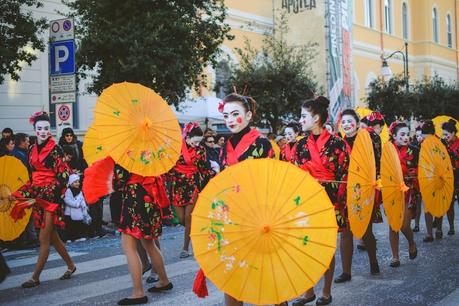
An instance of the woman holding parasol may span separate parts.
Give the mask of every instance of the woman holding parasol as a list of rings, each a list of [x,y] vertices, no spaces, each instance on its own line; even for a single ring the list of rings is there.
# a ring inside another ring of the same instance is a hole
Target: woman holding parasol
[[[30,288],[38,286],[40,283],[39,279],[49,254],[50,245],[54,246],[56,250],[67,265],[67,270],[60,279],[69,279],[76,270],[76,268],[57,232],[57,228],[64,228],[62,199],[61,196],[66,185],[71,170],[63,160],[63,152],[51,136],[50,119],[47,113],[43,112],[37,112],[29,120],[33,125],[37,142],[30,150],[29,160],[32,173],[30,181],[13,193],[11,199],[34,199],[33,210],[34,226],[41,231],[39,235],[40,247],[39,254],[33,275],[30,279],[22,284],[22,288]],[[18,203],[11,213],[12,219],[21,219],[24,215],[24,209],[29,206]]]
[[[324,127],[328,114],[329,100],[325,97],[320,96],[306,101],[302,104],[300,122],[303,130],[309,134],[298,142],[295,162],[298,166],[307,171],[323,185],[335,209],[336,219],[340,232],[344,232],[348,230],[348,224],[346,212],[346,185],[341,183],[346,180],[349,163],[349,156],[344,141],[337,136],[331,134]],[[316,301],[316,305],[327,305],[332,302],[331,287],[335,265],[335,261],[333,257],[328,270],[325,272],[324,281],[324,286],[322,292],[322,296]],[[316,299],[313,288],[311,288],[295,303],[298,305],[303,305]]]

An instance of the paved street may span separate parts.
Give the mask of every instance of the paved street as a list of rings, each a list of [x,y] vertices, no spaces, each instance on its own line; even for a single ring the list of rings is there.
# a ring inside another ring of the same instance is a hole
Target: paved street
[[[366,252],[355,250],[352,282],[333,286],[333,305],[459,305],[459,234],[450,237],[446,235],[448,228],[444,225],[445,237],[441,240],[428,244],[422,242],[424,227],[421,220],[421,232],[416,234],[416,241],[418,245],[418,258],[412,262],[408,258],[406,239],[401,238],[401,267],[397,269],[389,267],[390,253],[387,235],[387,224],[376,225],[375,230],[378,241],[378,253],[382,274],[378,276],[370,276]],[[130,293],[131,281],[127,269],[126,261],[121,249],[118,237],[110,236],[104,238],[67,244],[78,270],[70,280],[62,281],[58,279],[66,269],[57,254],[53,251],[42,275],[40,287],[26,290],[19,288],[21,283],[30,277],[37,257],[36,250],[12,251],[4,254],[13,272],[0,287],[0,305],[115,305],[117,301]],[[184,229],[180,228],[165,228],[161,243],[166,262],[166,269],[175,287],[171,292],[159,294],[148,294],[150,305],[222,305],[223,295],[216,288],[209,284],[209,298],[199,300],[191,291],[192,283],[198,267],[193,259],[179,260],[178,255]],[[341,272],[339,254],[337,260],[337,273]],[[459,224],[459,218],[456,214],[456,224]]]

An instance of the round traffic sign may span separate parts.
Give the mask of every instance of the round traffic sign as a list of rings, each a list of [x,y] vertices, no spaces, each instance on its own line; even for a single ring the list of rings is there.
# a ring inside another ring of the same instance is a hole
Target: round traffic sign
[[[60,27],[59,23],[57,22],[53,22],[52,26],[51,27],[52,31],[55,33],[57,33],[59,31]]]
[[[63,28],[66,32],[67,31],[71,30],[72,25],[70,20],[65,20],[63,23]]]
[[[70,115],[70,108],[66,105],[60,105],[57,112],[58,114],[58,118],[62,121],[67,121],[69,119]]]

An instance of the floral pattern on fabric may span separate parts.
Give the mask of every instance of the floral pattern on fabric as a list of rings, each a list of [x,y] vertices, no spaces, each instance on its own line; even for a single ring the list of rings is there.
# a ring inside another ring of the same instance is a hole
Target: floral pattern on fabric
[[[16,194],[25,198],[38,198],[44,200],[43,205],[34,204],[32,214],[35,228],[44,228],[45,224],[45,211],[52,212],[53,224],[57,227],[63,229],[65,226],[63,215],[63,206],[64,208],[63,196],[68,179],[71,172],[70,168],[63,160],[63,150],[50,139],[39,152],[35,147],[39,155],[33,154],[34,149],[30,151],[29,159],[31,170],[33,176],[41,173],[54,174],[54,178],[49,177],[46,183],[38,181],[30,180],[24,185],[16,191]]]
[[[215,172],[210,167],[210,165],[207,161],[205,148],[202,146],[196,146],[198,147],[188,149],[192,156],[192,163],[198,170],[190,174],[183,173],[177,170],[178,165],[186,166],[187,165],[183,154],[181,154],[179,159],[176,164],[176,167],[172,168],[167,174],[167,180],[170,186],[170,197],[171,203],[175,206],[186,206],[195,204],[198,194],[204,187],[204,183],[209,181],[211,177],[215,176]]]
[[[343,182],[347,180],[347,176],[349,164],[349,155],[348,155],[345,142],[337,136],[331,135],[325,145],[321,147],[319,152],[322,164],[324,167],[335,175],[334,180]],[[346,184],[335,182],[320,182],[325,189],[335,209],[335,214],[338,226],[340,231],[345,231],[348,223],[346,204]],[[313,135],[309,134],[298,142],[295,158],[295,164],[301,167],[307,162],[311,160],[311,155],[308,148],[307,143],[309,137],[313,137]]]
[[[382,152],[382,145],[380,136],[376,133],[370,129],[368,131],[372,142],[375,159],[376,173],[376,179],[380,179],[380,168]],[[380,208],[382,204],[382,194],[380,190],[376,190],[375,193],[374,207],[373,209],[371,222],[376,223],[383,223],[382,213]],[[347,138],[349,137],[344,137],[343,139],[346,143],[352,149],[356,137]]]
[[[419,184],[417,179],[418,171],[419,149],[416,147],[411,145],[403,146],[399,146],[395,145],[400,161],[405,183],[410,189],[405,195],[405,202],[409,209],[416,210],[416,203],[417,195],[419,192]]]
[[[261,137],[256,138],[254,143],[252,143],[238,158],[238,162],[243,161],[247,159],[270,158],[274,158],[275,156],[274,151],[270,142],[267,138]],[[220,155],[220,163],[222,166],[222,170],[228,166],[229,164],[227,160],[227,149],[226,142],[222,149]]]
[[[118,230],[120,232],[131,235],[137,239],[156,239],[161,235],[162,231],[161,212],[159,207],[155,200],[143,187],[141,183],[128,183],[130,173],[119,165],[115,165],[114,173],[115,171],[114,184],[115,188],[122,188],[122,203],[120,223]]]

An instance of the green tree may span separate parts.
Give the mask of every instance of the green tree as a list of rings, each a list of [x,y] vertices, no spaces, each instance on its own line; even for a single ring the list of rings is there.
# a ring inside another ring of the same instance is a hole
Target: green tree
[[[47,28],[47,22],[45,18],[33,19],[30,8],[39,8],[44,5],[39,0],[8,0],[0,2],[0,85],[4,82],[5,75],[9,74],[13,80],[19,81],[20,77],[19,74],[22,70],[22,63],[24,62],[30,65],[33,61],[37,59],[36,51],[44,51],[44,42],[39,38],[40,34]]]
[[[439,76],[435,76],[431,78],[425,78],[410,86],[409,91],[406,91],[405,80],[402,75],[397,75],[386,82],[381,79],[374,80],[369,86],[370,89],[366,99],[370,108],[381,111],[385,116],[389,123],[401,116],[407,119],[412,115],[418,118],[425,118],[430,119],[439,115],[448,115],[457,118],[459,117],[459,90],[456,86],[448,84]]]
[[[222,0],[189,0],[185,1],[151,0],[74,0],[65,2],[71,9],[70,16],[76,18],[78,48],[77,53],[77,64],[82,77],[91,76],[92,82],[89,87],[89,91],[99,94],[103,89],[115,82],[127,81],[137,82],[153,89],[163,96],[169,103],[176,105],[183,99],[190,88],[199,86],[203,81],[203,69],[208,62],[213,63],[220,45],[224,39],[231,38],[228,34],[230,27],[224,23],[226,9]]]
[[[261,121],[268,122],[274,132],[279,132],[282,125],[283,120],[297,117],[301,103],[308,98],[313,96],[318,89],[316,78],[312,70],[311,66],[317,54],[317,44],[309,43],[303,46],[292,46],[288,45],[284,35],[288,30],[285,18],[283,17],[276,22],[277,26],[272,34],[266,34],[261,49],[257,51],[247,40],[243,49],[237,49],[240,59],[240,66],[234,69],[225,87],[229,93],[234,87],[240,92],[252,96],[257,102],[257,111],[256,124]]]

